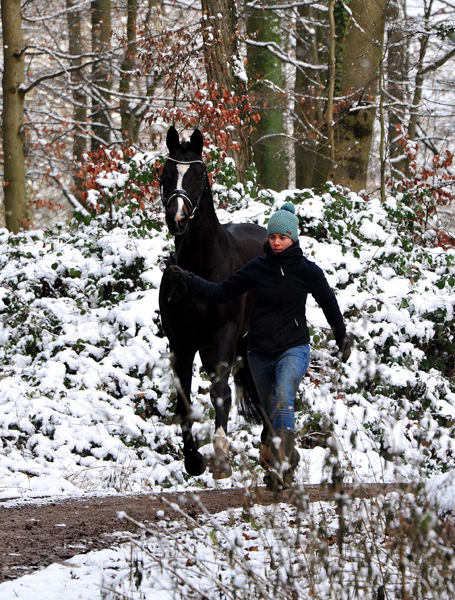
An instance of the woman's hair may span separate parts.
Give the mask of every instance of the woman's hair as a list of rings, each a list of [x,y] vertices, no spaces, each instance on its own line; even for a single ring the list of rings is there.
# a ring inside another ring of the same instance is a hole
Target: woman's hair
[[[270,244],[268,238],[263,242],[263,250],[266,254],[267,252],[267,251],[270,246]]]

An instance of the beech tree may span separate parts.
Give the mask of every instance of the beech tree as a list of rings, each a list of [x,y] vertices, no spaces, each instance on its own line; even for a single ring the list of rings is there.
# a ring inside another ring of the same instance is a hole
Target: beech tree
[[[266,8],[253,3],[247,6],[246,28],[248,33],[247,56],[247,68],[250,98],[253,108],[260,118],[254,127],[251,136],[254,158],[259,176],[259,181],[263,186],[278,190],[283,189],[286,185],[286,178],[284,141],[285,130],[284,117],[286,97],[281,59],[287,55],[281,50],[281,27],[279,14],[271,8]],[[267,6],[278,6],[280,2],[272,0]]]
[[[324,95],[325,84],[327,73],[327,38],[326,33],[320,25],[325,17],[317,5],[300,3],[297,9],[295,29],[296,65],[294,104],[294,123],[296,186],[300,188],[310,188],[313,184],[314,171],[321,137],[320,127],[323,121],[325,100]]]
[[[403,33],[404,7],[398,2],[390,2],[387,7],[387,32],[386,55],[385,59],[388,83],[387,87],[383,90],[386,96],[388,125],[388,156],[391,174],[396,177],[403,177],[405,157],[399,144],[398,128],[405,122],[407,110],[407,75],[409,68],[409,54],[408,39]]]
[[[1,0],[1,13],[3,29],[3,79],[2,83],[3,97],[3,115],[2,124],[4,175],[3,182],[6,226],[10,231],[17,232],[26,225],[28,216],[26,196],[25,173],[25,158],[24,145],[25,141],[24,124],[24,95],[22,87],[24,82],[24,45],[22,31],[21,4],[20,0]]]
[[[92,100],[92,109],[91,118],[93,134],[91,138],[91,148],[94,152],[102,145],[109,145],[111,138],[111,129],[109,103],[110,105],[110,90],[112,86],[111,59],[109,53],[112,30],[111,15],[111,0],[91,0],[92,36],[92,53],[99,55],[103,59],[93,63],[91,92]]]
[[[237,9],[235,0],[201,0],[203,27],[205,65],[208,81],[216,85],[219,94],[232,96],[232,104],[238,108],[238,119],[234,121],[235,132],[234,139],[235,145],[227,151],[235,160],[237,173],[239,181],[245,182],[248,167],[252,164],[252,156],[249,132],[249,103],[246,97],[248,92],[245,71],[239,47],[239,30]],[[216,134],[214,140],[216,142]]]
[[[72,73],[70,81],[70,88],[73,98],[73,108],[72,112],[73,130],[73,147],[72,152],[73,158],[76,163],[80,163],[83,155],[87,148],[87,134],[86,130],[87,112],[87,96],[82,68],[80,68]],[[82,59],[84,50],[82,42],[83,41],[82,30],[82,16],[80,11],[74,9],[76,5],[75,0],[66,0],[67,12],[68,34],[68,50],[70,57],[70,65],[76,67],[82,67]],[[79,168],[73,169],[73,175],[75,187],[75,192],[78,198],[81,198],[83,193],[83,178],[79,174]]]
[[[318,186],[330,179],[361,189],[366,185],[369,150],[372,141],[378,68],[382,55],[386,0],[379,4],[371,0],[353,0],[346,4],[340,1],[329,0],[325,6],[302,2],[287,7],[277,2],[249,2],[249,14],[255,11],[262,18],[270,12],[271,31],[275,37],[263,42],[259,38],[248,40],[248,58],[250,81],[254,97],[255,73],[259,86],[269,95],[263,103],[260,122],[256,130],[264,133],[259,139],[279,145],[283,140],[283,98],[294,95],[294,129],[296,172],[297,186]],[[285,89],[281,76],[271,81],[270,73],[282,73],[285,62],[295,70],[295,86],[293,90]],[[281,22],[294,38],[295,56],[291,56],[282,44],[279,29]],[[272,169],[261,164],[254,153],[261,178],[265,178]],[[260,69],[254,61],[257,55],[265,66],[268,59],[273,66]],[[267,132],[268,115],[274,115],[277,120]],[[279,153],[274,151],[274,170],[280,169],[276,164]],[[257,25],[255,30],[265,32],[264,24]],[[282,178],[277,187],[284,187]]]
[[[131,93],[128,82],[135,68],[134,43],[137,15],[134,11],[134,0],[129,0],[128,7],[131,18],[128,24],[122,20],[123,11],[115,13],[116,35],[111,20],[112,8],[108,0],[98,0],[89,4],[80,0],[51,0],[44,8],[40,2],[25,3],[22,9],[19,3],[7,0],[2,4],[3,18],[3,43],[6,60],[5,89],[2,98],[5,110],[3,122],[4,134],[4,152],[9,143],[4,173],[5,181],[12,180],[13,186],[5,185],[6,224],[13,230],[26,225],[27,205],[25,190],[29,188],[32,207],[54,207],[56,201],[68,200],[72,207],[80,209],[85,193],[85,179],[79,165],[85,152],[90,149],[97,150],[102,144],[123,143],[127,134],[138,141],[138,129],[148,109],[147,86],[142,84]],[[23,207],[14,224],[10,223],[11,205],[14,197],[14,208]],[[126,123],[126,114],[131,117],[131,106],[136,109],[134,116],[135,131]],[[13,46],[18,48],[11,61],[7,50]],[[9,97],[14,86],[19,90],[12,102]],[[14,159],[14,166],[10,168],[9,161]],[[148,21],[145,17],[142,22],[145,27]],[[148,6],[146,13],[153,14]],[[12,35],[15,43],[9,43]],[[13,132],[20,131],[20,137]],[[27,152],[22,149],[25,143]]]
[[[352,0],[349,4],[350,14],[347,18],[342,40],[333,38],[332,45],[341,41],[344,47],[343,56],[339,56],[333,75],[328,81],[335,84],[334,95],[340,99],[332,105],[330,92],[328,96],[327,117],[325,126],[327,137],[327,143],[321,146],[321,153],[327,159],[320,162],[313,184],[322,185],[329,179],[357,191],[366,189],[369,159],[376,113],[376,101],[379,66],[382,58],[387,0]]]
[[[131,90],[131,75],[137,63],[137,29],[138,7],[138,0],[127,0],[126,44],[125,44],[123,60],[121,64],[119,78],[120,109],[121,121],[121,132],[123,140],[131,140],[136,144],[138,140],[140,121],[136,116],[131,102],[129,98]]]
[[[445,122],[443,105],[453,104],[451,85],[444,73],[453,56],[454,47],[450,37],[453,30],[453,7],[426,0],[413,11],[412,17],[407,15],[405,3],[400,0],[387,1],[359,0],[327,0],[316,5],[310,2],[279,3],[250,0],[249,9],[275,12],[282,27],[294,40],[290,51],[277,37],[274,43],[262,44],[262,51],[280,59],[282,67],[286,64],[295,70],[295,87],[291,89],[276,85],[268,87],[268,94],[274,89],[274,101],[292,94],[294,104],[293,127],[295,147],[296,181],[298,187],[320,187],[329,179],[358,191],[366,187],[370,177],[375,177],[372,165],[377,164],[375,132],[379,128],[380,104],[387,134],[385,159],[388,173],[400,171],[406,162],[397,129],[427,146],[430,153],[438,154],[448,139]],[[276,126],[271,136],[282,137],[281,129]],[[380,96],[378,96],[381,69],[383,73]],[[255,83],[250,72],[250,83]],[[249,46],[256,42],[247,40]]]
[[[27,225],[26,189],[34,208],[60,204],[80,209],[86,193],[85,156],[93,151],[92,162],[108,148],[132,144],[137,148],[159,149],[166,126],[173,122],[180,130],[198,127],[236,161],[237,175],[242,182],[249,165],[255,163],[263,186],[281,189],[296,183],[298,187],[322,186],[329,178],[359,191],[376,178],[375,165],[381,163],[382,175],[409,176],[409,159],[403,155],[403,139],[411,139],[434,155],[453,145],[453,27],[454,7],[424,0],[407,16],[404,0],[367,0],[324,0],[318,4],[305,0],[287,4],[276,0],[203,0],[199,3],[126,0],[56,0],[25,2],[21,9],[16,0],[2,0],[4,62],[3,93],[4,197],[9,229]],[[378,160],[375,130],[383,131]]]

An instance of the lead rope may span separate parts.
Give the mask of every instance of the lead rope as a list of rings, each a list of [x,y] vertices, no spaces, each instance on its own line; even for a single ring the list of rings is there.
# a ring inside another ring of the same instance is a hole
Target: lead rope
[[[167,299],[168,302],[177,302],[181,300],[188,292],[188,288],[185,282],[180,277],[178,279],[172,282],[170,290]],[[182,241],[178,250],[170,254],[166,262],[166,268],[168,268],[172,265],[177,265],[178,259],[182,246],[186,243],[188,243],[189,234],[189,230],[187,230],[184,235],[184,239]]]

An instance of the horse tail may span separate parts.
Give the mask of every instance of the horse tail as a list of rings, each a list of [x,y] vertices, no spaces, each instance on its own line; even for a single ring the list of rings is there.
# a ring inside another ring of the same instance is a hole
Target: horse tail
[[[233,370],[234,382],[236,386],[237,396],[239,404],[239,412],[245,419],[248,423],[263,424],[262,411],[259,398],[250,368],[248,362],[246,348],[246,341],[243,337],[239,342],[237,348],[237,353],[239,358],[236,366]]]

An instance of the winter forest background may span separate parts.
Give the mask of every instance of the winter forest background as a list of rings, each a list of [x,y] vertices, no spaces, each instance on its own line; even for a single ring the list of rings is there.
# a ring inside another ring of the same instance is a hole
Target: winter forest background
[[[295,203],[304,253],[323,267],[336,294],[355,346],[348,364],[340,364],[335,355],[335,345],[319,307],[309,301],[312,359],[295,404],[300,462],[297,483],[330,484],[335,500],[310,507],[303,496],[296,506],[255,507],[185,525],[158,521],[149,541],[137,542],[135,553],[117,548],[109,554],[90,554],[78,559],[89,578],[97,568],[103,573],[102,598],[220,598],[453,598],[455,565],[454,545],[443,536],[452,517],[455,482],[455,254],[451,223],[453,192],[455,9],[451,2],[364,0],[310,2],[209,0],[200,2],[29,1],[2,0],[3,85],[2,114],[4,225],[0,232],[0,499],[111,494],[237,486],[250,490],[263,481],[258,459],[260,428],[246,423],[234,409],[230,423],[233,478],[217,484],[209,473],[193,478],[183,471],[180,429],[173,421],[175,399],[167,343],[159,319],[158,290],[166,258],[173,248],[159,199],[158,175],[166,153],[163,141],[170,123],[186,135],[199,126],[205,138],[205,155],[219,220],[264,223],[284,200]],[[209,378],[197,360],[194,366],[195,427],[205,453],[211,452],[212,429]],[[347,497],[342,484],[380,481],[404,484],[392,494],[374,499]],[[94,599],[94,592],[78,589],[76,597]],[[36,596],[41,579],[29,583]]]
[[[421,162],[431,161],[435,155],[451,161],[453,98],[454,10],[450,2],[415,0],[410,2],[361,0],[310,2],[219,0],[201,2],[114,0],[30,2],[3,1],[3,159],[6,226],[14,232],[29,222],[37,226],[49,219],[49,210],[68,211],[86,201],[87,171],[100,160],[100,148],[162,150],[163,133],[172,122],[180,129],[198,127],[219,147],[235,158],[239,181],[244,182],[254,161],[261,186],[274,189],[319,187],[330,179],[355,191],[382,192],[392,177],[399,180],[412,174],[404,141],[418,142]]]

